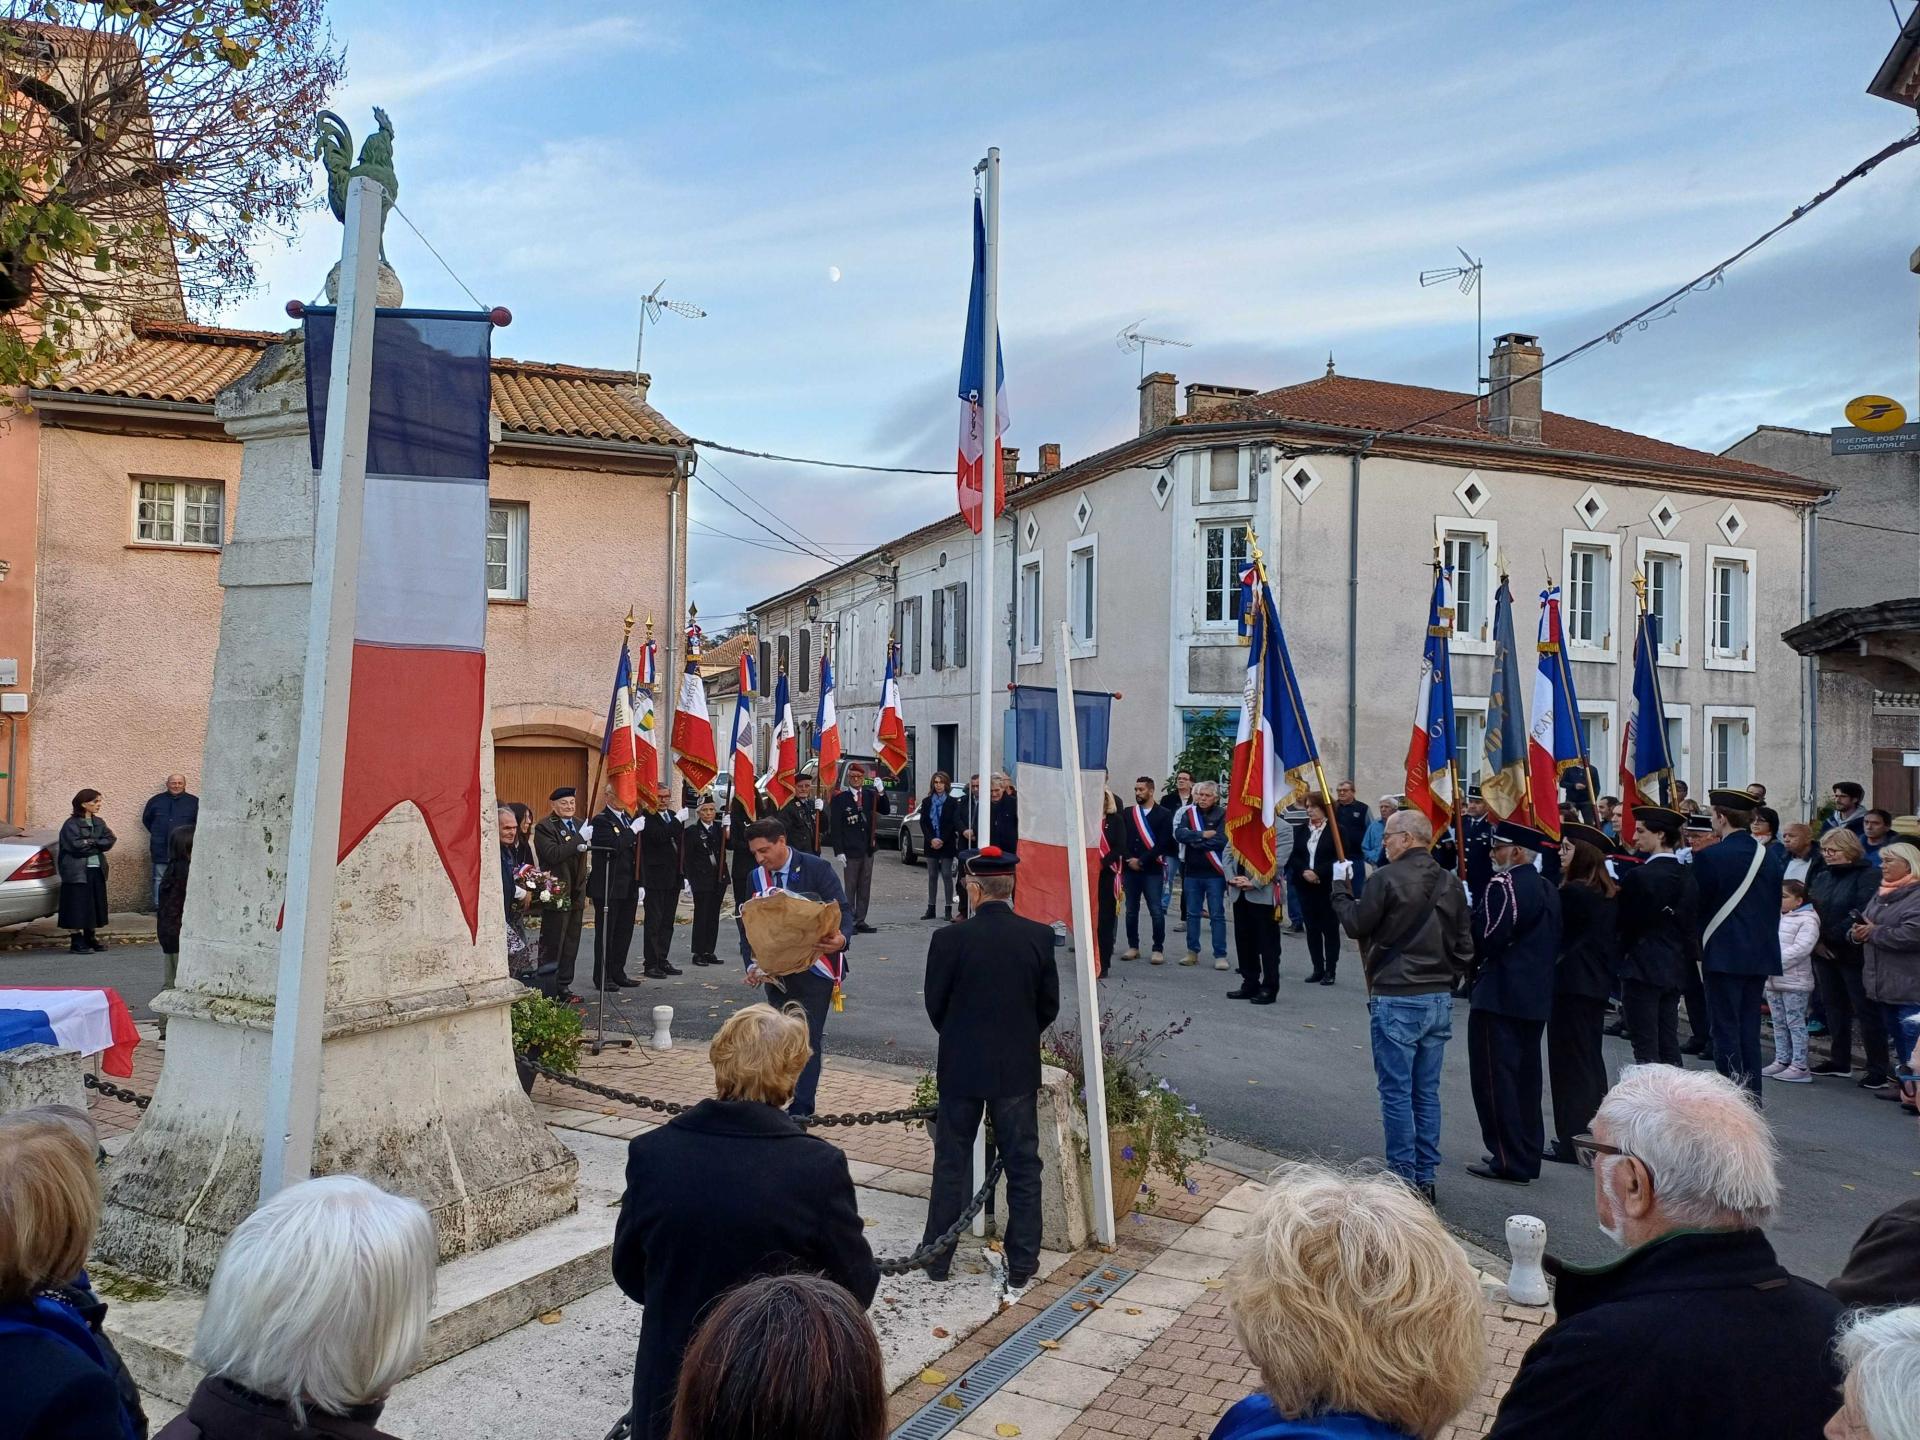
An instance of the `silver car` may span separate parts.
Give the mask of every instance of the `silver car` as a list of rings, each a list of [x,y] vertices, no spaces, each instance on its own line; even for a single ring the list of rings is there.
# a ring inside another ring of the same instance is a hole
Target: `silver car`
[[[13,836],[0,835],[0,926],[16,925],[57,913],[60,883],[55,862],[56,830],[22,832]]]

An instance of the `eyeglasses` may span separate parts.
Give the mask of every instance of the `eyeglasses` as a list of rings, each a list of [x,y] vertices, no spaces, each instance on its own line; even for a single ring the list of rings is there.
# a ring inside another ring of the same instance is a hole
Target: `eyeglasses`
[[[1590,1170],[1594,1169],[1600,1156],[1607,1155],[1629,1158],[1636,1158],[1624,1149],[1600,1142],[1589,1132],[1572,1137],[1571,1144],[1582,1167]]]

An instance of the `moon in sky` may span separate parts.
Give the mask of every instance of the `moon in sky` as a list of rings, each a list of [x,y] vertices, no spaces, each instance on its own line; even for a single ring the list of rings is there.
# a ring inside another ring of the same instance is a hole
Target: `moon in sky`
[[[842,279],[842,270],[836,265],[832,265],[828,267],[827,274],[830,282],[837,283]]]

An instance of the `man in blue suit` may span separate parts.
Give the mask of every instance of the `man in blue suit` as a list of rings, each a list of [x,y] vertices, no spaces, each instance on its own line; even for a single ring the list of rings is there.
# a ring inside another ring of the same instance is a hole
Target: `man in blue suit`
[[[1749,830],[1758,802],[1744,790],[1714,789],[1709,796],[1716,842],[1696,852],[1691,865],[1698,885],[1698,915],[1703,926],[1701,950],[1710,1037],[1716,1069],[1749,1088],[1758,1103],[1761,1091],[1760,1017],[1765,979],[1783,973],[1778,934],[1781,889],[1786,863],[1785,854],[1757,842]]]
[[[748,844],[756,867],[751,876],[750,894],[758,895],[777,888],[840,906],[841,928],[823,943],[823,952],[810,969],[774,980],[756,966],[742,921],[740,925],[740,941],[747,985],[773,984],[785,994],[771,998],[776,1006],[788,1001],[799,1004],[806,1014],[811,1055],[799,1078],[787,1113],[796,1116],[812,1116],[822,1064],[825,1025],[835,992],[848,971],[846,937],[854,928],[854,911],[830,860],[789,847],[785,826],[778,818],[759,819],[747,829]]]

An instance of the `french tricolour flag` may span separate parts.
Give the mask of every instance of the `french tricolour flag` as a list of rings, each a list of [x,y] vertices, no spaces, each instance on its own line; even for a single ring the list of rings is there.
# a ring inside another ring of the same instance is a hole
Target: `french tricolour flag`
[[[719,773],[713,724],[709,716],[704,681],[699,668],[698,633],[689,628],[687,658],[682,677],[678,703],[673,719],[671,737],[676,766],[687,783],[697,791],[703,791]]]
[[[491,320],[487,314],[379,311],[374,329],[367,464],[340,830],[342,860],[395,806],[410,800],[419,810],[476,938],[480,883],[480,753],[485,700],[485,562],[488,479]],[[335,321],[333,308],[307,307],[304,318],[312,464],[320,468]]]
[[[624,640],[617,667],[603,741],[603,745],[608,781],[621,805],[630,811],[637,807],[639,788],[636,764],[636,737],[633,708],[632,663],[629,649]]]
[[[1576,723],[1577,706],[1564,656],[1558,586],[1542,592],[1538,639],[1538,667],[1534,686],[1528,752],[1529,803],[1534,827],[1557,839],[1561,834],[1559,777],[1563,771],[1581,764],[1580,739]]]
[[[752,696],[755,691],[754,661],[749,653],[743,651],[739,660],[739,684],[730,745],[733,794],[739,799],[748,815],[757,812],[754,800],[757,790],[756,770],[753,753],[753,739]]]
[[[875,754],[891,775],[898,776],[905,768],[908,758],[907,738],[902,715],[897,674],[897,646],[890,642],[879,712],[876,718],[874,740]]]
[[[833,677],[830,659],[823,655],[820,667],[820,688],[812,746],[818,758],[817,793],[827,794],[837,781],[839,760],[841,751],[835,703]]]
[[[643,806],[650,810],[659,808],[659,754],[656,739],[655,689],[657,682],[657,647],[650,637],[643,647],[639,661],[639,678],[635,690],[632,711],[637,796]]]
[[[1445,828],[1459,798],[1454,793],[1455,726],[1449,650],[1453,616],[1450,569],[1442,568],[1435,575],[1407,755],[1405,793],[1410,804],[1425,814],[1437,835]]]
[[[787,676],[783,670],[778,676],[774,697],[774,724],[772,736],[772,772],[763,789],[775,805],[784,807],[794,796],[798,768],[797,731],[790,700]]]
[[[102,1071],[125,1079],[133,1075],[132,1058],[140,1038],[127,1006],[116,990],[104,987],[0,987],[0,1051],[36,1044],[56,1046],[85,1056],[100,1055]]]
[[[1317,748],[1306,714],[1270,587],[1257,565],[1249,565],[1241,578],[1243,600],[1242,627],[1249,639],[1249,656],[1226,803],[1225,834],[1230,847],[1249,873],[1265,881],[1274,877],[1277,865],[1276,819],[1280,810],[1306,794],[1308,772],[1318,763]]]
[[[996,364],[995,429],[990,448],[985,435],[984,399],[985,291],[986,276],[985,231],[981,199],[976,195],[973,213],[973,263],[967,323],[958,388],[961,411],[958,450],[958,492],[960,512],[973,533],[981,533],[985,480],[990,473],[993,487],[992,515],[997,517],[1005,507],[1000,455],[1000,439],[1011,423],[1005,388],[1005,368],[997,330],[994,337]]]

